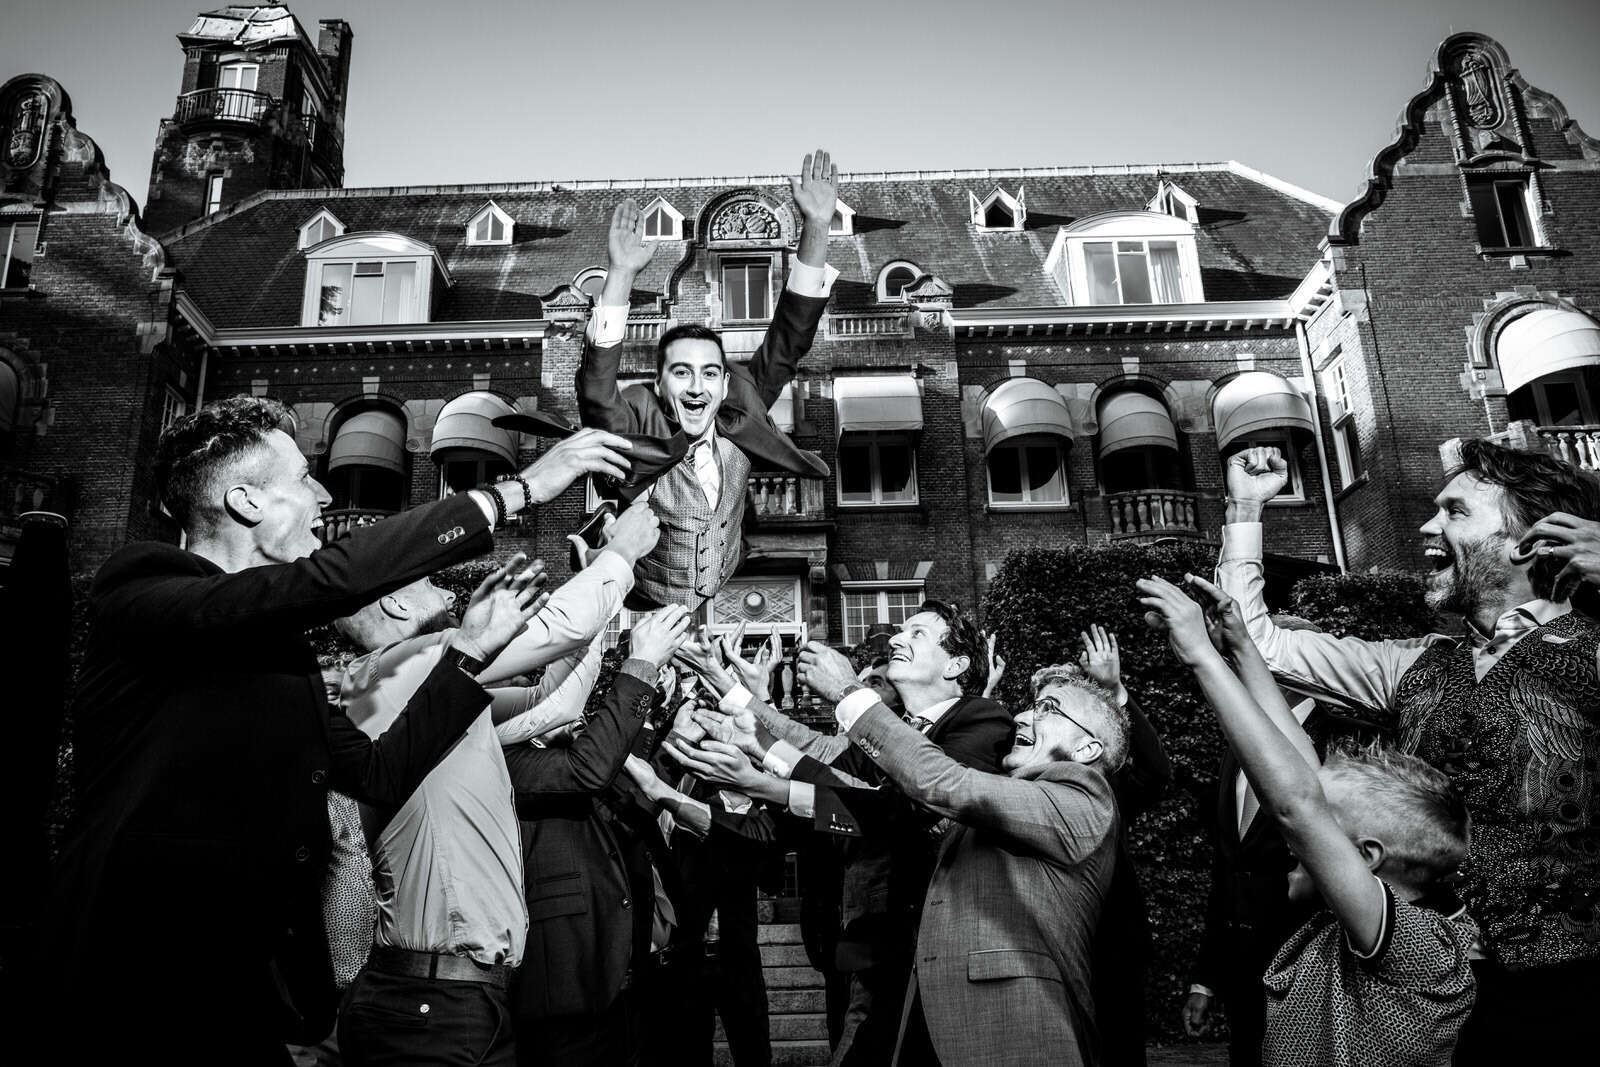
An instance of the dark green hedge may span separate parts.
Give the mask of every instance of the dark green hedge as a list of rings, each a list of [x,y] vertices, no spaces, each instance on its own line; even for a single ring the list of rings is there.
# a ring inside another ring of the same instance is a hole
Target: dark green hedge
[[[1146,629],[1134,586],[1135,579],[1154,573],[1176,580],[1186,571],[1209,575],[1215,563],[1215,546],[1183,544],[1155,547],[1135,544],[1012,552],[1000,567],[985,602],[985,618],[1009,664],[999,694],[1013,709],[1025,705],[1029,677],[1037,667],[1077,659],[1079,632],[1096,621],[1117,633],[1125,682],[1160,732],[1174,768],[1174,781],[1165,800],[1131,826],[1130,843],[1146,894],[1153,954],[1147,986],[1148,1032],[1152,1038],[1182,1039],[1178,1016],[1201,935],[1212,853],[1206,814],[1214,810],[1222,738],[1190,675],[1169,652],[1164,639]],[[1406,636],[1426,631],[1431,617],[1421,602],[1421,580],[1404,574],[1359,574],[1308,578],[1296,586],[1291,610],[1335,633],[1363,636]]]

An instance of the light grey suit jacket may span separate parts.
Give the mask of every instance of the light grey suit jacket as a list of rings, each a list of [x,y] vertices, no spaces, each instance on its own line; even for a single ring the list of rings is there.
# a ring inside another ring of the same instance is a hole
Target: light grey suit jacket
[[[1079,1065],[1097,1063],[1089,967],[1093,935],[1113,871],[1118,816],[1110,784],[1098,767],[1054,762],[1008,776],[985,773],[957,763],[879,703],[854,722],[848,736],[908,795],[953,820],[929,887],[919,933],[911,998],[920,989],[931,1039],[944,1067],[1006,1067],[1041,1064]]]

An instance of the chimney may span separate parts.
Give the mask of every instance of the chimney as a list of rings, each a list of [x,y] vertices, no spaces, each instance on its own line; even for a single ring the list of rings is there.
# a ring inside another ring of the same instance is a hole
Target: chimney
[[[338,131],[342,138],[348,84],[350,55],[353,33],[348,23],[341,19],[320,20],[317,51],[324,64],[336,97],[333,105]]]

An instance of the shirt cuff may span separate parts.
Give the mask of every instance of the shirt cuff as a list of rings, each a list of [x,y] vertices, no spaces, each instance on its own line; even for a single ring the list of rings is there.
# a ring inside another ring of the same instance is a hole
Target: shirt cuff
[[[1188,994],[1198,994],[1213,998],[1217,995],[1211,988],[1199,983],[1191,983],[1188,989]]]
[[[774,742],[762,760],[762,768],[774,776],[784,779],[790,778],[796,765],[804,755],[798,748],[780,738]]]
[[[736,682],[732,689],[720,699],[718,703],[719,709],[725,713],[733,714],[743,710],[750,702],[752,698],[751,692],[741,683]]]
[[[628,658],[619,668],[619,673],[626,674],[646,684],[653,690],[657,687],[660,676],[660,669],[649,661],[637,658]]]
[[[751,797],[736,791],[718,789],[718,795],[725,812],[736,815],[745,815],[752,809],[754,803]]]
[[[792,814],[805,819],[811,819],[815,817],[815,787],[812,783],[806,782],[790,781],[789,786],[788,809]]]
[[[604,549],[594,559],[586,569],[599,571],[605,580],[627,584],[630,591],[633,583],[633,571],[625,559],[613,549]]]
[[[876,703],[878,699],[875,691],[869,688],[862,688],[846,695],[835,707],[835,717],[841,732],[848,732],[853,726],[857,719]]]
[[[622,341],[625,335],[627,318],[630,310],[627,306],[606,305],[597,303],[594,307],[587,329],[589,342],[596,347],[610,347]]]
[[[839,274],[838,269],[826,263],[820,268],[795,260],[790,267],[786,288],[799,296],[823,298],[830,296],[832,286]]]
[[[1259,562],[1262,555],[1263,526],[1261,522],[1241,522],[1223,525],[1222,530],[1222,545],[1219,557],[1219,564],[1231,562]]]
[[[484,513],[491,533],[495,528],[495,523],[497,511],[487,492],[478,490],[470,490],[469,495]]]

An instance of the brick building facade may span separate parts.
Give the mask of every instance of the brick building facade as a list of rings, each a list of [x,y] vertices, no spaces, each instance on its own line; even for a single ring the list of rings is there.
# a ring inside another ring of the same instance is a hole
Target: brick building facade
[[[1528,86],[1493,40],[1461,33],[1442,43],[1428,87],[1407,105],[1395,143],[1377,155],[1366,195],[1342,206],[1236,163],[846,174],[828,252],[840,274],[818,341],[774,415],[831,466],[829,479],[754,476],[746,570],[713,606],[714,618],[853,642],[874,622],[895,622],[925,594],[977,604],[1003,556],[1016,546],[1216,537],[1222,518],[1222,456],[1250,442],[1273,443],[1291,457],[1296,476],[1269,521],[1267,548],[1286,577],[1323,565],[1415,567],[1417,535],[1448,438],[1486,433],[1561,448],[1594,467],[1600,331],[1586,309],[1600,307],[1600,152],[1550,96]],[[86,571],[123,539],[176,535],[150,500],[146,471],[160,422],[179,409],[234,392],[276,396],[296,411],[298,441],[335,497],[329,530],[376,520],[531,460],[540,442],[491,428],[496,412],[541,409],[576,417],[573,383],[591,299],[601,286],[609,211],[625,195],[643,205],[658,252],[634,291],[623,372],[649,378],[659,332],[678,320],[711,324],[736,360],[757,344],[798,238],[784,176],[342,189],[336,167],[296,171],[282,162],[312,126],[340,133],[352,35],[344,23],[324,23],[316,47],[284,8],[231,8],[203,16],[185,36],[184,94],[161,130],[144,224],[72,122],[64,92],[39,75],[6,82],[0,234],[34,242],[0,297],[0,353],[19,385],[3,459],[8,478],[76,479],[74,551]],[[502,539],[564,567],[566,534],[583,520],[588,496],[576,488]],[[187,165],[221,147],[237,154],[214,211],[211,168]],[[248,109],[234,104],[246,59],[258,67]],[[37,160],[22,167],[29,122],[43,131]],[[315,82],[322,110],[303,113],[296,95]]]

